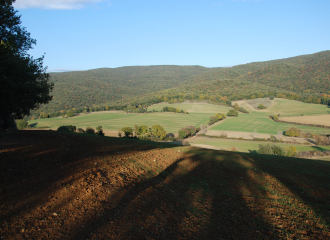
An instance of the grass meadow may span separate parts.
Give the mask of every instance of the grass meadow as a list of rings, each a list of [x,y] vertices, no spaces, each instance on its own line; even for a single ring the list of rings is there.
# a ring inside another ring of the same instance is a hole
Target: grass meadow
[[[178,108],[182,110],[187,111],[190,113],[211,113],[211,116],[210,114],[211,117],[213,112],[213,114],[220,113],[227,113],[231,108],[228,107],[211,104],[205,103],[195,102],[197,103],[183,103],[171,104],[164,102],[163,103],[155,104],[149,107],[148,108],[149,111],[154,109],[156,111],[161,111],[165,106],[169,107]]]
[[[251,112],[248,114],[242,114],[240,113],[238,117],[229,117],[224,121],[218,122],[220,123],[213,125],[215,126],[210,127],[210,130],[233,131],[252,132],[270,134],[277,134],[277,131],[284,131],[291,127],[295,127],[300,129],[305,132],[310,132],[320,134],[329,133],[330,129],[319,128],[315,127],[311,127],[298,125],[275,122],[268,117],[270,113],[260,112]]]
[[[300,144],[280,143],[265,142],[249,141],[244,141],[228,139],[211,138],[199,137],[198,137],[190,140],[189,141],[190,144],[199,144],[206,145],[222,150],[230,150],[234,147],[236,149],[235,151],[243,152],[247,152],[260,149],[259,148],[259,144],[266,144],[279,145],[283,147],[295,146],[298,152],[299,151],[312,151],[319,150],[312,146],[308,146]],[[321,146],[323,150],[330,150],[330,146]],[[318,148],[320,147],[319,145]]]
[[[53,129],[57,128],[63,125],[73,125],[79,128],[85,129],[88,125],[94,128],[100,125],[102,126],[104,130],[117,130],[123,127],[128,126],[132,127],[135,125],[146,125],[150,127],[156,124],[162,125],[166,132],[176,133],[182,128],[190,125],[198,127],[202,124],[208,124],[209,118],[212,114],[206,113],[193,113],[189,114],[175,113],[159,113],[137,114],[129,114],[125,115],[125,113],[108,113],[100,113],[86,114],[70,118],[58,118],[40,119],[29,121],[29,124],[35,124],[37,123],[36,127],[39,128],[45,127],[49,127]]]
[[[330,108],[329,108],[325,105],[306,103],[301,102],[297,101],[278,98],[274,98],[275,104],[269,107],[270,114],[275,114],[273,115],[281,114],[281,116],[301,116],[302,114],[309,115],[330,114]]]
[[[151,126],[157,124],[162,125],[167,132],[176,133],[182,128],[190,125],[198,127],[202,124],[207,125],[210,116],[212,116],[216,113],[227,113],[231,108],[212,104],[202,103],[180,103],[176,104],[160,103],[148,107],[148,110],[152,110],[161,111],[165,106],[169,106],[181,109],[189,112],[189,114],[175,113],[167,113],[159,112],[144,114],[135,114],[131,113],[126,115],[122,112],[100,112],[82,115],[71,118],[60,118],[40,119],[29,121],[29,124],[37,124],[36,128],[47,127],[55,129],[62,125],[73,125],[84,130],[87,126],[96,127],[100,124],[104,130],[117,130],[125,126],[144,125]],[[211,127],[210,130],[220,130],[250,132],[254,132],[270,134],[277,134],[277,131],[284,131],[293,126],[298,128],[305,132],[310,132],[319,134],[330,133],[330,129],[327,129],[289,124],[279,123],[272,121],[268,116],[271,114],[281,114],[281,116],[297,116],[303,113],[306,115],[319,114],[326,114],[330,112],[330,109],[323,105],[310,104],[284,99],[275,99],[274,104],[267,109],[260,111],[258,110],[252,111],[248,114],[239,113],[239,117],[231,117]]]

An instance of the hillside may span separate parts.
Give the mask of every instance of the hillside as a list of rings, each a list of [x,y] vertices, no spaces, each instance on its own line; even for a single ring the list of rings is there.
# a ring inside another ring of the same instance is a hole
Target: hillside
[[[102,239],[273,239],[330,239],[330,211],[329,162],[317,160],[302,159],[223,151],[217,151],[169,145],[161,143],[78,134],[68,134],[50,131],[13,131],[7,134],[1,133],[0,138],[1,169],[0,176],[0,237],[4,239],[59,239]]]
[[[196,66],[135,66],[130,67],[124,67],[112,69],[106,68],[84,71],[57,73],[51,73],[51,81],[55,83],[55,88],[53,92],[54,100],[46,107],[57,111],[70,108],[89,107],[94,104],[101,105],[99,104],[112,103],[118,101],[124,101],[132,97],[141,96],[154,92],[175,87],[185,80],[193,75],[198,74],[207,70],[207,68]]]
[[[42,106],[39,112],[53,112],[75,108],[90,107],[94,105],[118,105],[139,104],[146,105],[170,99],[180,101],[194,99],[209,100],[216,102],[222,99],[234,100],[265,96],[278,94],[287,98],[310,102],[318,103],[322,94],[326,99],[322,104],[327,104],[330,94],[330,50],[318,53],[271,61],[250,63],[226,68],[207,68],[199,66],[146,66],[124,67],[112,69],[106,68],[84,71],[57,73],[51,73],[51,80],[56,84],[53,93],[54,98],[48,105]]]

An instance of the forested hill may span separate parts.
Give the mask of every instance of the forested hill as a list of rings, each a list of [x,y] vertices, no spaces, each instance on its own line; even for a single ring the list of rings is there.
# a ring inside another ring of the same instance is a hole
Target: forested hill
[[[245,64],[224,68],[209,68],[198,66],[175,66],[171,65],[157,66],[137,66],[114,68],[105,68],[86,71],[81,71],[58,73],[51,73],[51,80],[56,84],[53,93],[54,98],[49,104],[44,106],[38,111],[51,112],[75,108],[88,107],[95,105],[103,105],[126,104],[132,102],[147,102],[161,100],[165,97],[183,99],[211,99],[215,101],[219,99],[227,99],[232,100],[272,94],[297,94],[296,99],[311,96],[315,99],[321,96],[327,97],[330,93],[330,51],[324,51],[318,53],[283,59]]]
[[[51,80],[56,85],[52,94],[54,99],[46,106],[48,111],[54,110],[56,111],[86,106],[88,107],[97,104],[112,103],[118,101],[125,101],[129,98],[145,95],[154,92],[179,86],[185,80],[193,76],[209,70],[208,68],[197,66],[173,66],[168,65],[164,66],[137,66],[114,68],[104,68],[85,71],[81,71],[58,73],[51,73]]]

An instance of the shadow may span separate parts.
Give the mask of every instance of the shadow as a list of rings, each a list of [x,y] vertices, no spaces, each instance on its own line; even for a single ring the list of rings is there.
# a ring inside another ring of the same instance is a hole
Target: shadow
[[[328,150],[326,149],[325,149],[319,146],[313,146],[311,147],[318,151],[323,151],[321,152],[326,151]]]
[[[32,239],[51,238],[74,239],[284,239],[328,237],[330,204],[329,197],[330,190],[329,181],[330,162],[245,153],[218,151],[153,142],[119,138],[112,138],[79,134],[67,134],[49,131],[17,131],[16,135],[1,142],[0,159],[3,170],[0,174],[1,205],[0,226],[5,237],[21,236],[24,227],[23,237]]]
[[[34,128],[36,127],[38,123],[37,122],[35,123],[29,124],[29,127]]]

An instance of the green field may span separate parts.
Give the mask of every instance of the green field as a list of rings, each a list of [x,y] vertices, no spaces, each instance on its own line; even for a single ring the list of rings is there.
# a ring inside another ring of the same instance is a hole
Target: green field
[[[270,114],[277,115],[277,114],[281,114],[281,116],[299,116],[303,114],[308,115],[329,114],[330,112],[330,108],[329,108],[325,105],[306,103],[301,102],[297,101],[278,98],[276,98],[275,100],[274,98],[275,103],[274,105],[269,107]]]
[[[238,117],[228,117],[226,120],[212,126],[209,130],[233,131],[252,132],[256,131],[258,133],[273,134],[277,134],[277,131],[284,131],[291,127],[295,127],[300,129],[305,132],[310,132],[320,134],[329,133],[330,129],[326,129],[322,128],[312,127],[297,125],[275,122],[268,117],[270,113],[260,112],[252,112],[248,114],[242,114],[240,113]]]
[[[165,106],[169,107],[178,108],[184,111],[188,111],[190,113],[211,113],[211,115],[217,113],[227,113],[231,108],[228,107],[211,104],[205,103],[195,102],[197,103],[180,103],[174,104],[164,103],[165,102],[161,103],[155,104],[149,107],[148,108],[149,111],[155,110],[156,111],[161,111]]]
[[[175,113],[159,113],[137,114],[129,114],[125,115],[125,113],[108,113],[97,113],[81,115],[76,117],[70,118],[57,118],[41,119],[30,121],[29,120],[29,124],[33,124],[37,123],[36,127],[40,128],[43,127],[57,128],[62,125],[73,125],[79,128],[85,129],[88,125],[94,128],[101,124],[104,130],[117,130],[123,127],[127,126],[142,125],[146,125],[150,127],[156,124],[162,125],[167,132],[176,133],[182,128],[190,125],[198,127],[202,124],[208,124],[209,118],[212,114],[206,113],[193,113],[189,114]]]
[[[84,130],[87,126],[96,127],[100,124],[104,130],[117,130],[125,126],[144,125],[151,126],[157,124],[162,125],[167,132],[177,133],[179,129],[190,125],[198,127],[202,124],[207,124],[210,116],[212,116],[216,113],[227,113],[230,108],[213,104],[201,103],[180,103],[176,104],[160,103],[148,107],[148,110],[152,110],[161,111],[163,107],[168,106],[181,109],[191,114],[173,113],[164,113],[160,112],[144,114],[128,114],[126,115],[122,112],[102,112],[86,114],[71,118],[59,118],[41,119],[29,121],[29,125],[37,123],[36,127],[44,127],[57,128],[62,125],[73,125]],[[238,117],[231,117],[211,127],[210,130],[219,130],[251,132],[255,131],[259,133],[276,134],[278,130],[283,131],[293,126],[298,128],[305,132],[309,132],[321,134],[329,133],[330,129],[302,126],[290,124],[278,123],[271,120],[268,116],[271,114],[281,113],[282,116],[292,116],[299,115],[303,108],[306,115],[313,114],[325,114],[330,111],[326,106],[322,105],[308,104],[290,100],[280,99],[275,99],[275,104],[268,109],[261,111],[256,110],[252,111],[248,114],[244,114],[240,113]]]
[[[203,137],[198,137],[188,141],[191,144],[198,144],[207,145],[218,149],[225,150],[230,150],[234,147],[236,151],[243,152],[249,152],[249,150],[253,151],[254,150],[258,150],[259,146],[259,144],[266,144],[279,145],[285,147],[291,146],[295,146],[298,152],[299,151],[314,151],[319,149],[314,148],[316,147],[298,144],[282,143],[262,142],[248,141],[244,141],[228,139],[207,138]],[[322,146],[322,149],[326,150],[330,150],[330,146]]]

